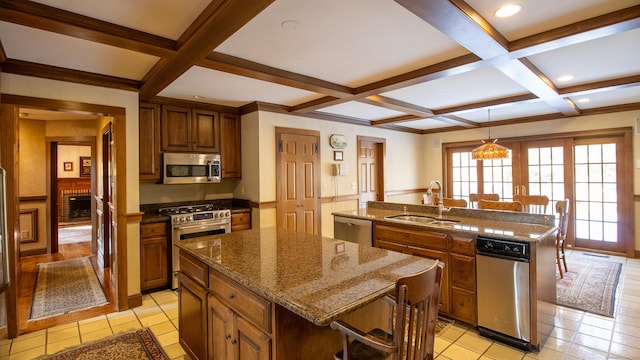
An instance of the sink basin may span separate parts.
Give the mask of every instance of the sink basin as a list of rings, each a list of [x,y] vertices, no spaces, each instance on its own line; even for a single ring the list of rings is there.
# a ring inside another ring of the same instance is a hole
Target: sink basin
[[[412,222],[425,224],[438,225],[449,225],[454,224],[459,222],[459,220],[449,219],[438,219],[433,217],[420,215],[407,215],[403,214],[399,215],[386,216],[385,219],[390,219],[402,221]]]
[[[394,215],[385,217],[385,219],[391,219],[403,221],[414,222],[426,223],[430,223],[435,220],[434,218],[426,216],[416,215],[406,215],[402,214],[404,215]]]

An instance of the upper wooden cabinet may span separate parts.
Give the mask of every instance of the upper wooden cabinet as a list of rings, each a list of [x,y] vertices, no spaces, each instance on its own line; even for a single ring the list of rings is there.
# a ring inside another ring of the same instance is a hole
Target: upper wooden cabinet
[[[240,117],[236,114],[220,113],[220,146],[222,174],[222,178],[226,179],[231,178],[241,178],[241,132]]]
[[[220,126],[217,112],[173,106],[163,105],[162,110],[161,125],[162,151],[190,152],[207,153],[215,153],[220,152]]]
[[[160,134],[160,107],[157,105],[144,103],[140,103],[139,110],[139,180],[159,180],[161,175]]]

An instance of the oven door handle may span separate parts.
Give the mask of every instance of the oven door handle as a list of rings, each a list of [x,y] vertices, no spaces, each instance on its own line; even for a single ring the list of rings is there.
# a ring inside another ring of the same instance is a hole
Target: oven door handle
[[[182,226],[178,226],[173,229],[178,231],[183,230],[187,230],[198,229],[202,230],[207,229],[215,229],[222,228],[227,224],[225,223],[221,223],[217,224],[200,225]]]

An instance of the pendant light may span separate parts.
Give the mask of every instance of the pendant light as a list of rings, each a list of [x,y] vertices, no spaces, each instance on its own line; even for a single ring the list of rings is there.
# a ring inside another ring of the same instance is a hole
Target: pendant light
[[[488,109],[489,137],[488,139],[483,139],[481,140],[483,144],[476,148],[472,150],[472,160],[489,160],[504,159],[508,158],[508,148],[495,143],[499,139],[491,139],[490,128],[491,130],[490,123],[491,120],[490,115],[490,109]]]

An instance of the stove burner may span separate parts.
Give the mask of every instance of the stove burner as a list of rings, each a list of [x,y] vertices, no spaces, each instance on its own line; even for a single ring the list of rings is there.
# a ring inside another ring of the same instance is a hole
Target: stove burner
[[[163,215],[172,215],[187,214],[204,212],[223,211],[228,210],[227,208],[211,204],[201,204],[197,205],[193,205],[163,208],[159,209],[159,213]]]

